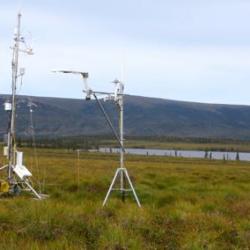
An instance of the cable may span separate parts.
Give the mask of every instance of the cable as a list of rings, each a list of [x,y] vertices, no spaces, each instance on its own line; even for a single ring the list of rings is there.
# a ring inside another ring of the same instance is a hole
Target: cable
[[[119,137],[110,119],[104,108],[102,104],[97,97],[95,93],[93,93],[93,95],[99,106],[105,117],[107,122],[114,134],[114,135],[116,138],[123,152],[125,152],[124,146],[122,144],[122,142],[121,142]]]

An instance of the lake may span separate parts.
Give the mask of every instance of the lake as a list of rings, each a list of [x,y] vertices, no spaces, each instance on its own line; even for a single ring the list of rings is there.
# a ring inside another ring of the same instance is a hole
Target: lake
[[[174,157],[195,158],[204,158],[205,156],[205,151],[201,151],[181,150],[176,150],[152,149],[130,148],[126,148],[126,154],[142,155],[155,156],[170,156]],[[208,158],[220,160],[226,159],[224,160],[236,160],[236,157],[237,153],[235,152],[225,152],[209,151],[207,154],[207,158]],[[99,152],[106,153],[119,153],[120,149],[118,148],[107,148],[103,147],[98,150]],[[250,161],[250,153],[240,152],[239,151],[239,156],[240,160],[246,161]]]

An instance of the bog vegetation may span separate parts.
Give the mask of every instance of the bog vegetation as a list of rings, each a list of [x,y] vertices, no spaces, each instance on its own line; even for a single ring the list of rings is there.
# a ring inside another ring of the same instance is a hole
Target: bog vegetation
[[[0,196],[0,249],[45,249],[180,249],[250,249],[250,164],[245,162],[238,162],[157,157],[128,156],[126,165],[134,183],[143,207],[139,209],[129,195],[124,205],[119,198],[119,194],[113,193],[106,207],[102,209],[102,202],[115,170],[118,165],[118,156],[93,153],[81,153],[79,159],[74,151],[46,149],[38,149],[39,168],[36,167],[32,150],[27,148],[25,156],[25,163],[34,173],[36,186],[39,190],[39,183],[43,191],[51,196],[47,199],[42,201],[35,200],[27,194],[23,194],[15,198]],[[0,162],[4,163],[4,159],[0,157]]]

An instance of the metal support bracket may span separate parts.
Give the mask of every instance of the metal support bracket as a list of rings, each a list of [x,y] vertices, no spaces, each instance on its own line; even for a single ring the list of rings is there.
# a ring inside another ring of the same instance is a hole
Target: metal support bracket
[[[113,179],[110,186],[103,203],[103,206],[105,206],[110,195],[112,191],[119,190],[117,191],[126,192],[132,192],[138,206],[139,207],[141,207],[141,205],[135,190],[129,176],[126,168],[118,168],[116,171]],[[116,180],[119,176],[120,175],[121,175],[124,174],[125,179],[128,181],[130,189],[118,188],[114,188],[114,187]]]

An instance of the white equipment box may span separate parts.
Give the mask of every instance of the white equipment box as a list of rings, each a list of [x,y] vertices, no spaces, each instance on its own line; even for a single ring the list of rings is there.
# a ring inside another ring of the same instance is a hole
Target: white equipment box
[[[16,152],[16,165],[13,170],[16,175],[22,180],[23,180],[27,177],[31,177],[32,175],[30,171],[24,166],[23,165],[22,163],[23,159],[23,152]]]
[[[8,147],[6,145],[3,149],[3,154],[4,156],[8,156]]]
[[[4,103],[4,110],[7,111],[11,111],[12,109],[12,104],[8,102]]]

